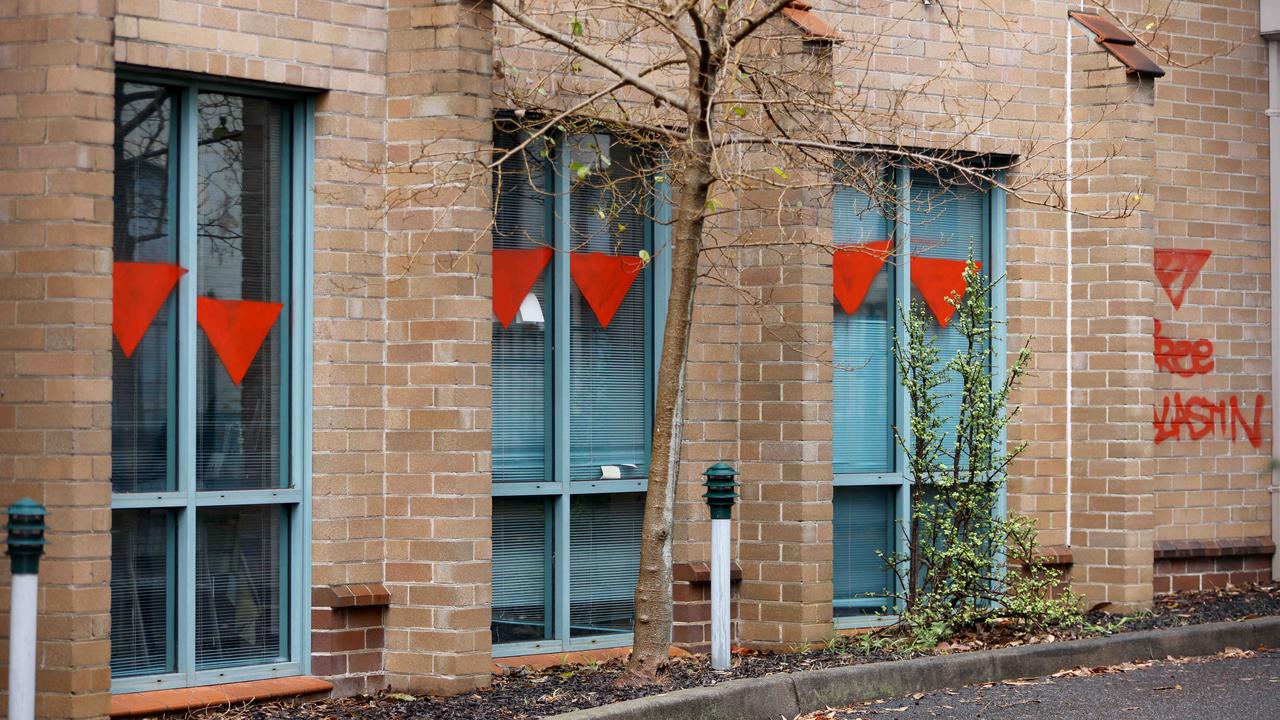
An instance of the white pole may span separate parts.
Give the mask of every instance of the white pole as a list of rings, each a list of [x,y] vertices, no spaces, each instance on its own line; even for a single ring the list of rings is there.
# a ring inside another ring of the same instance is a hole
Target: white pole
[[[37,603],[37,574],[14,574],[12,578],[11,590],[8,716],[10,720],[34,720]]]
[[[714,670],[728,670],[730,666],[730,549],[731,519],[712,519],[711,552],[711,664]]]

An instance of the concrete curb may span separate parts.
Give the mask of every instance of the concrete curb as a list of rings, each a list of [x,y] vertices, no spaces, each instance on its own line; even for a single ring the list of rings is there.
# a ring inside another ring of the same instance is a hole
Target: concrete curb
[[[1125,633],[1108,637],[850,666],[727,681],[713,686],[687,689],[554,716],[554,720],[776,720],[830,707],[978,683],[1044,675],[1079,666],[1099,666],[1172,657],[1213,655],[1227,648],[1280,647],[1280,616],[1245,621],[1217,623],[1170,629]]]

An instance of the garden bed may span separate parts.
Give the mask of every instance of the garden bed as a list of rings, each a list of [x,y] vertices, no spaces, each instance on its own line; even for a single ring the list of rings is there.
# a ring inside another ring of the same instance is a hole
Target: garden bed
[[[204,720],[313,720],[344,718],[379,720],[527,720],[685,688],[713,685],[731,679],[890,660],[902,656],[869,651],[857,640],[840,640],[793,654],[739,654],[731,671],[711,671],[705,657],[674,658],[657,683],[638,687],[616,687],[614,683],[622,671],[622,660],[589,665],[565,666],[536,671],[515,670],[494,678],[492,688],[448,698],[410,698],[395,693],[303,703],[278,702],[196,714]],[[1118,633],[1280,615],[1280,585],[1271,584],[1239,589],[1187,593],[1158,597],[1152,611],[1134,616],[1113,615],[1101,610],[1091,611],[1083,627],[1047,635],[1017,636],[999,627],[939,645],[936,652],[949,653],[1053,642]]]

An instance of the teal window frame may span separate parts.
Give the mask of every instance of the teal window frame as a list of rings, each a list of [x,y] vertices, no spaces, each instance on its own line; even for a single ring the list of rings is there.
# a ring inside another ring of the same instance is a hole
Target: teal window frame
[[[176,672],[112,677],[111,692],[126,693],[302,675],[310,672],[311,487],[313,272],[314,100],[311,95],[264,84],[227,82],[214,78],[162,72],[120,65],[116,72],[118,81],[162,85],[174,93],[170,192],[171,231],[176,237],[177,263],[188,270],[175,287],[171,312],[177,337],[171,384],[169,415],[172,491],[111,494],[111,510],[164,509],[171,511],[168,552],[170,613],[167,644]],[[196,484],[196,373],[198,332],[195,314],[198,275],[196,171],[198,144],[196,103],[199,92],[217,92],[279,101],[282,105],[281,246],[285,280],[281,287],[287,310],[280,318],[289,342],[282,391],[282,459],[286,480],[279,489],[198,491]],[[196,670],[196,512],[201,508],[277,505],[284,514],[281,566],[281,657],[268,663]]]
[[[588,495],[645,493],[648,479],[596,480],[573,480],[571,472],[570,431],[570,357],[571,305],[568,300],[573,289],[569,259],[573,247],[570,235],[572,173],[564,135],[554,132],[546,160],[545,237],[552,240],[555,256],[547,271],[547,316],[549,320],[545,368],[546,410],[551,419],[546,431],[548,448],[545,479],[541,481],[492,483],[493,498],[544,498],[544,519],[548,546],[546,552],[547,621],[553,628],[551,639],[493,644],[492,656],[496,658],[536,653],[563,652],[630,646],[634,633],[616,633],[572,638],[570,617],[571,569],[571,499]],[[657,360],[661,354],[671,276],[671,185],[663,178],[655,178],[645,220],[644,243],[652,259],[641,275],[648,299],[645,327],[647,417],[645,421],[646,436],[652,434]]]
[[[892,261],[892,327],[897,331],[901,321],[896,307],[909,307],[911,300],[910,272],[912,213],[911,190],[912,172],[905,160],[886,169],[885,180],[893,182],[895,190],[894,217],[888,218],[892,228],[893,252]],[[833,487],[892,488],[895,494],[895,545],[890,552],[906,553],[908,546],[911,482],[904,470],[907,465],[906,453],[895,442],[892,454],[893,468],[883,472],[859,473],[833,473]],[[997,182],[983,191],[983,217],[979,258],[984,261],[984,274],[993,278],[1003,278],[1006,271],[1005,225],[1006,197],[1003,187],[1003,171],[994,173]],[[910,442],[909,400],[905,389],[899,381],[895,362],[890,367],[891,396],[894,401],[893,422]],[[834,618],[837,630],[882,625],[895,619],[893,614],[865,614]],[[1003,383],[1006,367],[1007,340],[1004,332],[996,332],[993,339],[994,353],[993,384]],[[1007,317],[1006,282],[999,282],[993,287],[990,300],[994,319],[998,327],[1004,327]],[[875,598],[833,598],[833,610],[844,608],[878,608],[883,604]],[[1000,492],[996,511],[1003,517],[1007,509],[1006,491]],[[893,592],[898,593],[900,589],[896,580]],[[841,441],[833,436],[833,443]]]

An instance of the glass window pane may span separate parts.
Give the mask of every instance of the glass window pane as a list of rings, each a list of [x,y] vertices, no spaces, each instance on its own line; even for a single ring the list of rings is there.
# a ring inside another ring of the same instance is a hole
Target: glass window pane
[[[173,551],[175,535],[173,517],[169,511],[157,509],[116,511],[112,512],[111,649],[111,670],[114,677],[175,672],[173,611],[174,605]]]
[[[638,574],[641,535],[644,507],[644,493],[585,495],[572,497],[570,505],[570,621],[572,637],[631,632],[633,627],[635,585]]]
[[[492,439],[494,482],[527,482],[548,480],[547,461],[547,432],[550,422],[546,377],[548,320],[553,316],[546,291],[555,261],[554,257],[531,290],[544,315],[542,321],[521,314],[505,329],[495,318],[493,325],[493,441]],[[494,176],[496,211],[493,239],[494,250],[530,249],[550,246],[545,233],[547,218],[544,167],[536,148],[506,161]],[[518,137],[509,134],[499,134],[497,146],[503,148],[515,147]]]
[[[834,330],[833,464],[835,473],[889,472],[894,469],[894,443],[892,433],[894,414],[894,369],[892,353],[892,333],[895,314],[893,271],[895,256],[889,256],[876,275],[862,303],[854,314],[848,316],[834,299]],[[861,191],[851,188],[837,190],[834,206],[834,241],[837,247],[862,245],[892,239],[892,224],[880,207]]]
[[[196,593],[196,668],[206,669],[273,661],[284,657],[281,603],[286,594],[282,578],[284,543],[284,510],[276,506],[223,507],[197,510],[196,569],[195,587]]]
[[[879,552],[887,556],[893,552],[896,545],[895,530],[895,500],[897,487],[836,487],[833,496],[833,580],[834,616],[843,617],[888,612],[893,605],[894,574]]]
[[[647,478],[649,442],[648,358],[646,336],[650,268],[641,270],[607,329],[602,326],[576,285],[571,292],[570,369],[570,413],[571,479],[596,481],[602,477],[602,466],[618,466],[622,480]],[[572,162],[593,168],[585,177],[572,176],[569,246],[572,252],[594,252],[636,258],[645,246],[645,184],[639,177],[639,162],[629,147],[613,142],[608,135],[582,135],[567,139]]]
[[[554,631],[548,611],[553,576],[550,551],[551,544],[548,500],[541,498],[493,498],[493,614],[491,633],[493,644],[551,639]]]
[[[286,257],[282,250],[282,109],[276,102],[219,93],[201,93],[198,100],[197,239],[199,296],[223,300],[283,303]],[[257,350],[242,382],[236,385],[205,333],[199,333],[197,360],[197,485],[200,490],[218,490],[281,487],[285,482],[281,452],[283,395],[287,364],[283,319],[289,314],[285,308]]]
[[[171,114],[174,102],[171,92],[161,87],[135,83],[117,84],[115,159],[115,212],[113,256],[116,262],[175,263],[177,246],[172,234],[170,164],[173,126]],[[171,468],[173,443],[169,412],[173,405],[171,368],[176,352],[175,334],[171,331],[174,302],[172,295],[156,315],[130,358],[125,356],[118,343],[113,343],[112,486],[116,493],[152,492],[176,489]]]
[[[967,260],[971,250],[976,261],[986,264],[985,211],[984,193],[975,188],[951,183],[944,185],[927,173],[912,176],[911,199],[911,243],[913,256]],[[947,381],[938,388],[940,414],[945,418],[943,450],[950,454],[954,446],[955,421],[959,418],[963,383],[956,373],[949,372]],[[964,342],[954,321],[944,329],[935,322],[929,326],[930,332],[937,342],[940,351],[939,364],[945,364],[964,348]],[[918,290],[912,287],[912,304],[924,302]]]

